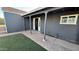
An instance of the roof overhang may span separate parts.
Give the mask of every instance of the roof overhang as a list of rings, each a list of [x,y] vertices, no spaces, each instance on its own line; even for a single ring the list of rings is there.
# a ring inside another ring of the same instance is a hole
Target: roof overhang
[[[10,7],[2,7],[3,12],[5,12],[17,14],[23,16],[26,12],[27,14],[27,12],[20,10]]]
[[[23,15],[25,15],[38,11],[46,8],[48,7],[39,7],[26,13]]]
[[[31,15],[31,16],[44,13],[47,12],[49,12],[57,10],[64,8],[66,7],[50,7],[52,8],[48,7],[45,7],[45,8],[38,10],[38,13],[37,10],[33,12],[28,13],[25,15],[23,16],[26,17],[27,17]],[[48,8],[47,10],[45,9]],[[44,9],[46,10],[43,10]],[[40,10],[41,10],[41,11],[40,12]]]

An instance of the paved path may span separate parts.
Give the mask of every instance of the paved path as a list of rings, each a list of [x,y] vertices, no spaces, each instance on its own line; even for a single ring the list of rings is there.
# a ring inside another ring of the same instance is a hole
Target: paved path
[[[13,33],[9,33],[1,34],[0,37],[2,37],[12,35],[17,34],[21,34],[23,32],[15,32]]]
[[[79,51],[79,45],[78,45],[71,43],[68,42],[63,40],[52,37],[47,35],[47,41],[45,41],[44,43],[43,38],[44,35],[39,32],[34,31],[33,30],[31,35],[29,31],[25,31],[21,33],[25,34],[24,35],[30,38],[37,43],[45,48],[49,51]]]

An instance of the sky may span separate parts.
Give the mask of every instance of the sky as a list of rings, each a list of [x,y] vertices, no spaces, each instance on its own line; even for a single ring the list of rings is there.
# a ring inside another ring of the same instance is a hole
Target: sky
[[[0,18],[4,18],[3,12],[0,6]]]

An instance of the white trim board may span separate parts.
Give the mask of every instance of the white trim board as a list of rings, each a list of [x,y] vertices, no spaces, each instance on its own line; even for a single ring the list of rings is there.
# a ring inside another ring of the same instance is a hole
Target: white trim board
[[[41,29],[41,18],[40,17],[36,17],[34,18],[33,19],[33,30],[35,30],[35,19],[38,18],[38,31],[42,30]]]

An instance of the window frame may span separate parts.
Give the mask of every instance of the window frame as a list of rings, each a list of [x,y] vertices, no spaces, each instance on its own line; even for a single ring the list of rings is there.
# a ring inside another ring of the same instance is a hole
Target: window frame
[[[60,17],[60,24],[71,24],[76,25],[77,24],[78,14],[75,14],[71,15],[65,15]],[[69,17],[71,16],[75,16],[75,21],[72,23],[67,22],[69,21]],[[66,23],[63,23],[62,21],[63,17],[67,17],[68,18]]]

